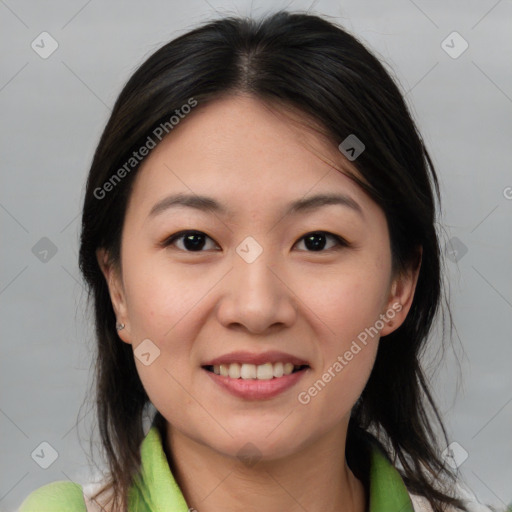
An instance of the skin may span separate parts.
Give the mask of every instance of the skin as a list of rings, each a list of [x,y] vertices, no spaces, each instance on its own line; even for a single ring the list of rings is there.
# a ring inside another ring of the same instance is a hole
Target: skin
[[[135,358],[139,375],[152,403],[167,420],[167,456],[174,475],[189,505],[201,512],[247,510],[290,510],[363,512],[366,506],[363,487],[345,461],[346,432],[351,410],[367,382],[375,360],[380,335],[375,336],[306,406],[298,402],[297,394],[310,388],[362,332],[396,304],[403,307],[380,331],[382,337],[400,326],[410,309],[419,270],[392,275],[389,233],[384,212],[355,182],[328,163],[332,162],[356,173],[336,147],[311,130],[296,125],[255,98],[243,95],[220,99],[194,110],[149,154],[136,178],[126,213],[121,250],[122,271],[108,262],[108,255],[102,248],[96,253],[109,287],[116,318],[126,326],[118,335],[135,350],[142,340],[150,339],[161,353],[148,367]],[[225,393],[200,366],[209,359],[238,350],[260,353],[269,350],[280,350],[308,360],[310,367],[297,385],[269,400],[245,400]],[[209,195],[231,210],[230,215],[200,211],[184,206],[169,209],[154,217],[147,217],[154,204],[171,193]],[[331,205],[294,215],[283,215],[287,203],[315,194],[334,192],[346,194],[361,206],[362,215],[347,206]],[[189,228],[208,235],[202,252],[187,251],[182,239],[167,247],[158,245],[172,234]],[[304,244],[304,235],[321,230],[345,238],[351,246],[338,246],[334,238],[326,237],[323,251],[313,251]],[[261,245],[263,253],[250,265],[236,253],[236,247],[249,235]],[[261,458],[255,465],[245,464],[236,454],[250,441]]]

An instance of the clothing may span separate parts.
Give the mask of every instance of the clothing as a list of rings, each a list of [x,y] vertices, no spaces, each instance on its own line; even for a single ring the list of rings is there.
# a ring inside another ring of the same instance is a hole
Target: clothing
[[[141,472],[137,483],[130,489],[128,512],[189,512],[189,508],[177,483],[172,474],[163,448],[162,437],[157,426],[153,424],[141,445]],[[369,512],[432,512],[427,501],[409,494],[399,473],[377,446],[372,446],[369,479]],[[61,481],[48,484],[32,492],[22,504],[18,512],[86,512],[96,509],[91,502],[87,507],[84,498],[84,489],[79,484],[67,481]]]

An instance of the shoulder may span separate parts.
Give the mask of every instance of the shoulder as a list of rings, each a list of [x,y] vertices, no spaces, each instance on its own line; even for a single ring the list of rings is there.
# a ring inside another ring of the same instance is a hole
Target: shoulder
[[[459,492],[459,497],[463,502],[468,512],[492,512],[492,510],[487,506],[480,503],[473,497]],[[409,491],[409,495],[415,512],[433,512],[433,509],[428,500],[423,496],[413,494]],[[460,512],[459,508],[452,507],[447,508],[447,512]]]
[[[433,512],[433,509],[429,501],[423,496],[418,495],[409,493],[413,506],[414,512]],[[446,510],[446,512],[460,512],[460,510],[456,508],[449,506]]]
[[[415,512],[432,512],[433,510],[431,506],[429,501],[424,497],[422,496],[409,493],[413,506]]]
[[[68,481],[57,481],[45,485],[32,492],[23,502],[17,512],[86,512],[86,507],[84,499],[82,486],[76,483]]]

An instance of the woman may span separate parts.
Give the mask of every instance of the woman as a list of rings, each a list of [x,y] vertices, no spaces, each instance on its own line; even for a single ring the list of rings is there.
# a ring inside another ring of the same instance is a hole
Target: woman
[[[110,471],[108,481],[92,493],[75,483],[59,482],[38,489],[26,499],[20,511],[128,510],[135,511],[293,510],[358,512],[467,509],[455,493],[455,477],[439,454],[448,441],[419,360],[441,300],[440,251],[435,227],[438,184],[433,165],[398,89],[380,62],[346,31],[316,16],[280,12],[261,21],[229,18],[211,22],[166,44],[138,69],[121,92],[96,151],[88,179],[82,222],[80,266],[94,300],[97,341],[97,414]],[[149,404],[157,410],[148,433],[142,423]],[[445,435],[441,445],[435,438],[436,427]]]

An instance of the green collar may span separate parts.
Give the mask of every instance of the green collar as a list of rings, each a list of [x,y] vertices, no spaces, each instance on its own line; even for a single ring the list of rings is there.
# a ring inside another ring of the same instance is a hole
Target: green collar
[[[175,480],[170,470],[162,444],[162,439],[157,426],[153,425],[141,445],[141,473],[136,483],[131,488],[129,496],[129,510],[136,510],[140,512],[154,512],[159,511],[188,512],[189,508],[178,485]],[[369,512],[414,512],[408,492],[401,477],[396,469],[378,447],[372,445],[372,452],[370,468],[370,494]]]

